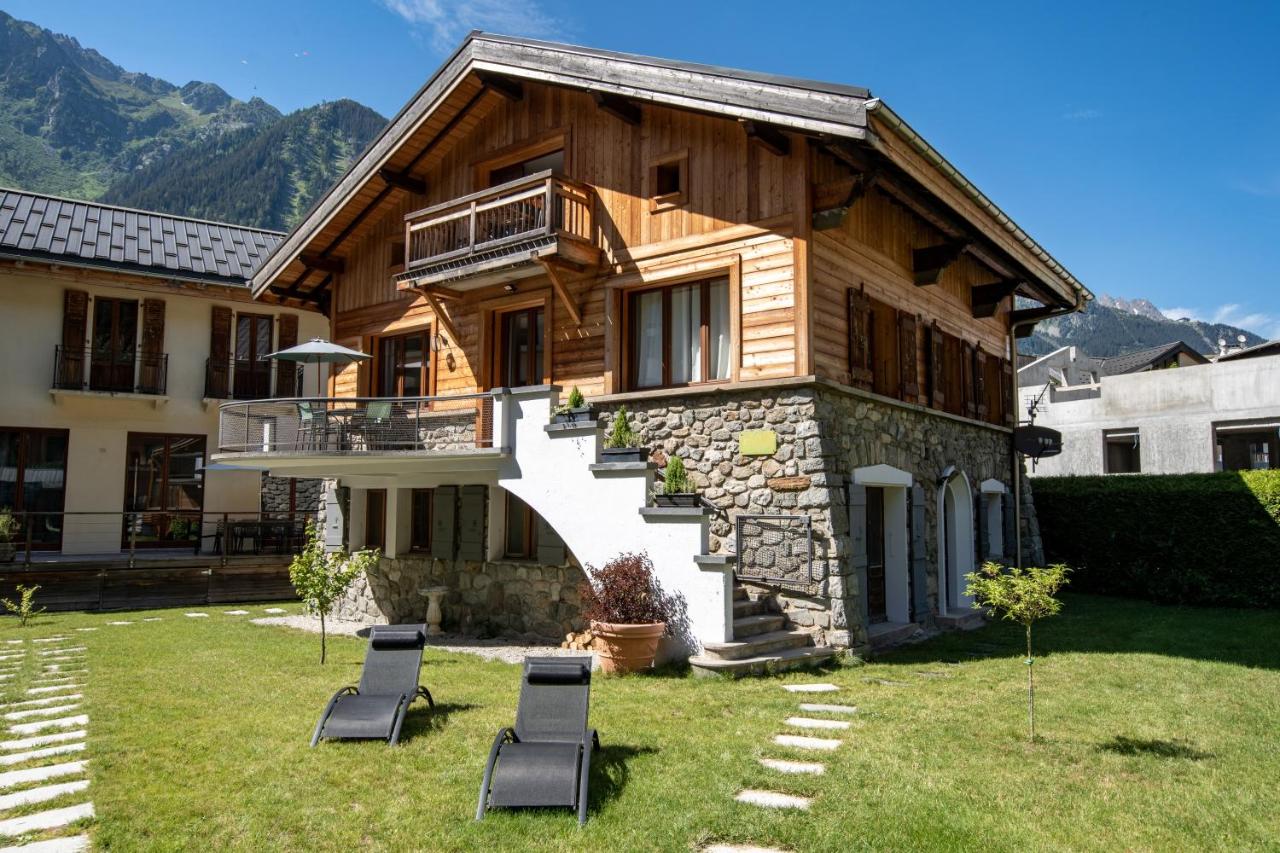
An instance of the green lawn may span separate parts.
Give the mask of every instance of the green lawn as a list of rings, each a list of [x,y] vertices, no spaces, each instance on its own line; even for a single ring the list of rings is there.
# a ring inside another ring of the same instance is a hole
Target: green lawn
[[[101,849],[689,850],[711,841],[749,842],[804,851],[871,849],[1243,849],[1268,847],[1280,837],[1280,615],[1273,612],[1180,609],[1070,595],[1063,614],[1042,627],[1037,660],[1039,744],[1026,745],[1020,628],[1000,624],[971,634],[946,636],[865,666],[846,665],[818,675],[843,687],[840,693],[803,698],[780,688],[813,675],[727,682],[674,675],[595,680],[591,718],[605,744],[593,773],[591,821],[581,830],[569,810],[493,813],[480,824],[472,820],[482,767],[495,730],[513,719],[520,670],[460,654],[428,652],[423,678],[438,702],[434,715],[415,705],[398,749],[372,742],[307,745],[317,715],[334,688],[357,680],[364,641],[333,639],[328,666],[318,665],[318,636],[254,625],[210,607],[208,619],[184,619],[181,610],[156,612],[164,621],[143,624],[137,615],[54,614],[23,630],[6,619],[0,638],[39,637],[97,624],[99,631],[71,634],[89,645],[87,701],[95,844]],[[821,777],[781,776],[756,764],[760,755],[813,758],[767,745],[803,699],[859,705],[852,727]],[[743,786],[816,796],[809,813],[767,811],[732,801]]]

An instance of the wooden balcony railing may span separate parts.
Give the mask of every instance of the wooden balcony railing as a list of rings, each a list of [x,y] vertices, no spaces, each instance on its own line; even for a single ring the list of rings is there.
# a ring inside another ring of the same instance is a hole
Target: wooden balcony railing
[[[434,277],[431,272],[444,266],[456,278],[467,274],[467,263],[521,258],[525,259],[561,252],[568,243],[573,254],[596,253],[592,222],[593,190],[588,186],[546,171],[406,215],[406,271],[400,278]]]

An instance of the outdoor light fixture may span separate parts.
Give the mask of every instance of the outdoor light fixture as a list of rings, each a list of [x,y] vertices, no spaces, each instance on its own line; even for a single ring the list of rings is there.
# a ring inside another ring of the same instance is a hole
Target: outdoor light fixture
[[[504,285],[504,291],[508,293],[513,293],[517,291],[517,286],[513,283],[508,283]]]

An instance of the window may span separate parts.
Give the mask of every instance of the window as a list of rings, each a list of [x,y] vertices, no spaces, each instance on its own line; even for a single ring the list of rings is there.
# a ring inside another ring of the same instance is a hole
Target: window
[[[1104,432],[1105,466],[1104,471],[1109,474],[1124,473],[1141,473],[1140,435],[1138,429],[1125,429],[1123,430],[1112,430]]]
[[[386,489],[371,489],[366,492],[365,539],[365,547],[385,550],[386,518]]]
[[[506,492],[506,514],[504,556],[511,558],[529,559],[536,556],[538,547],[538,515],[526,504],[514,495]]]
[[[94,299],[92,345],[90,360],[90,386],[93,390],[114,391],[132,391],[134,384],[134,369],[138,328],[138,302],[134,301],[98,297]]]
[[[235,359],[233,394],[235,399],[248,400],[270,397],[270,379],[272,364],[266,357],[272,350],[272,317],[267,315],[236,314]]]
[[[544,312],[541,306],[502,313],[497,316],[499,353],[496,360],[497,368],[496,385],[512,388],[539,385],[544,383]]]
[[[125,511],[130,514],[124,520],[123,542],[127,546],[131,540],[140,545],[179,545],[194,541],[199,534],[203,495],[205,436],[195,436],[129,433],[127,438],[125,484]]]
[[[514,163],[491,169],[488,178],[488,185],[492,187],[549,170],[558,173],[562,173],[565,167],[564,148],[559,148],[553,151]]]
[[[430,330],[426,329],[408,334],[379,339],[376,396],[387,397],[421,397],[430,395]]]
[[[682,151],[661,156],[650,162],[648,174],[651,213],[682,206],[687,200],[688,178],[688,151]]]
[[[884,488],[867,487],[866,495],[867,588],[865,592],[868,610],[868,620],[872,625],[888,621],[885,547],[884,506]]]
[[[1280,466],[1280,427],[1273,423],[1269,424],[1254,423],[1250,424],[1224,424],[1215,426],[1217,470],[1235,471],[1240,470],[1269,470]]]
[[[730,320],[728,279],[720,278],[659,289],[639,291],[630,295],[628,308],[631,388],[649,388],[677,386],[730,379]]]
[[[434,489],[412,489],[411,497],[410,550],[426,551],[430,549],[432,518],[432,507],[434,499]]]
[[[68,436],[67,430],[21,429],[0,429],[0,508],[11,508],[21,525],[23,518],[22,513],[62,513],[64,505]],[[30,517],[30,536],[33,549],[57,549],[61,542],[62,518],[57,515],[34,515]],[[26,543],[27,531],[19,531],[14,541],[20,545]]]

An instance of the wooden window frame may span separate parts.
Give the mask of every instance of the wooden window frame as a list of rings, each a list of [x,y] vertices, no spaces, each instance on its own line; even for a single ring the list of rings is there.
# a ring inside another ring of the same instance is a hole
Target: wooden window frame
[[[735,318],[734,280],[731,275],[713,274],[688,277],[673,281],[657,283],[627,289],[622,295],[622,340],[625,367],[626,389],[634,391],[648,391],[678,388],[696,388],[721,385],[733,381],[736,375],[737,329]],[[705,379],[697,382],[675,383],[671,381],[672,356],[671,351],[672,336],[671,307],[673,290],[679,287],[696,284],[700,285],[700,326],[701,376],[708,376],[710,372],[710,284],[725,279],[729,297],[729,323],[730,355],[729,376],[722,379]],[[635,321],[634,301],[641,295],[661,290],[663,297],[662,384],[640,387],[638,380],[638,345],[639,325]]]
[[[690,177],[689,170],[689,149],[685,148],[651,158],[646,165],[644,195],[649,198],[649,212],[653,214],[678,208],[687,204],[689,200]],[[679,190],[659,195],[657,191],[659,167],[675,164],[678,170]]]
[[[549,287],[526,293],[519,293],[485,300],[479,304],[479,370],[475,376],[477,390],[483,391],[502,386],[498,381],[500,366],[497,350],[500,315],[533,307],[541,307],[544,312],[544,335],[543,342],[546,382],[554,383],[553,330],[554,321],[552,292]]]
[[[209,457],[209,436],[202,434],[153,432],[148,431],[127,431],[126,438],[124,482],[124,523],[122,527],[122,547],[128,547],[129,539],[126,528],[130,514],[151,515],[173,514],[180,516],[194,516],[203,520],[204,505],[207,495],[208,479],[202,474],[200,481],[200,495],[199,506],[194,509],[178,509],[168,506],[169,480],[171,471],[172,445],[175,440],[197,439],[201,442],[203,462],[207,464]],[[129,465],[129,449],[137,441],[162,439],[164,443],[164,469],[160,489],[167,505],[159,509],[132,510],[128,508],[130,499],[134,494],[131,488]],[[139,543],[138,547],[171,547],[174,541],[182,542],[187,540],[158,540],[144,545]]]
[[[375,337],[370,346],[373,356],[370,396],[381,397],[403,397],[403,384],[401,378],[397,376],[398,393],[392,394],[385,393],[381,385],[383,370],[383,342],[420,335],[423,339],[427,363],[422,381],[425,393],[421,396],[428,397],[436,396],[436,387],[437,361],[433,347],[432,327],[430,323],[407,330],[400,330]]]
[[[567,128],[558,128],[489,152],[472,161],[473,181],[473,191],[479,191],[490,186],[490,177],[493,172],[513,164],[543,156],[559,150],[564,150],[564,174],[572,175],[571,146],[571,134]]]
[[[504,524],[502,540],[502,553],[504,559],[517,560],[537,560],[538,543],[537,524],[538,515],[529,505],[510,492],[504,492]],[[521,507],[515,508],[522,511],[525,523],[523,541],[524,553],[513,553],[508,548],[510,537],[510,521],[513,507],[511,503],[513,499],[520,502]]]
[[[59,428],[13,426],[0,426],[0,432],[16,433],[18,437],[17,442],[17,457],[14,461],[15,489],[13,506],[7,507],[16,517],[26,510],[26,470],[30,455],[30,443],[33,436],[55,435],[63,437],[67,443],[67,450],[62,469],[62,502],[58,512],[65,512],[70,470],[70,429]],[[32,550],[61,550],[65,528],[65,515],[58,519],[60,529],[56,542],[31,542],[30,546]],[[24,530],[19,534],[25,543],[27,534]]]
[[[551,355],[549,345],[550,329],[552,320],[548,301],[544,299],[533,303],[500,309],[493,312],[491,320],[491,380],[490,387],[507,387],[505,371],[505,356],[508,348],[506,319],[514,315],[525,313],[533,314],[541,310],[543,321],[543,336],[542,347],[543,353],[542,380],[539,384],[550,384]],[[531,362],[534,356],[530,353]]]

